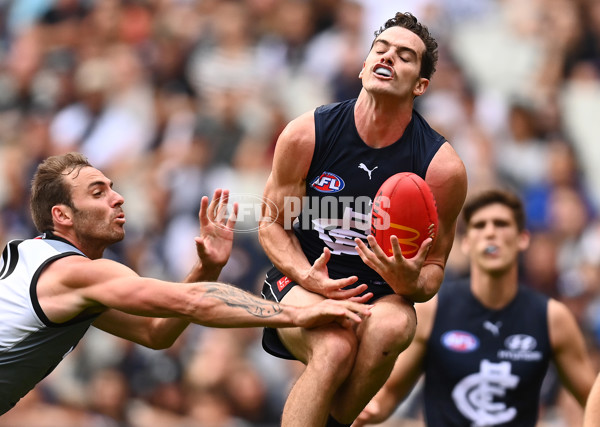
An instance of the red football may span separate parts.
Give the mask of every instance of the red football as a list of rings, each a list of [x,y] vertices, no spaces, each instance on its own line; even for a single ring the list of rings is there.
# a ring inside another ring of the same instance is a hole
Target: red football
[[[437,208],[433,194],[428,184],[418,175],[408,172],[403,172],[394,175],[387,179],[380,187],[373,202],[371,215],[371,233],[388,256],[393,254],[390,237],[396,235],[399,241],[403,256],[410,258],[416,255],[423,241],[429,237],[434,238],[437,232],[438,222]]]

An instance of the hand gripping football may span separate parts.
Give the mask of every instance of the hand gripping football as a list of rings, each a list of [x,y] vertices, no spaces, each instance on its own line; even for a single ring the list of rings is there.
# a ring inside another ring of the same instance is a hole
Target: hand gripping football
[[[371,216],[371,233],[388,257],[393,254],[390,237],[395,234],[399,241],[402,253],[407,258],[411,258],[416,255],[423,241],[429,237],[435,238],[438,226],[438,217],[436,204],[432,191],[426,182],[418,175],[408,172],[403,172],[394,175],[387,179],[379,189],[373,202]]]

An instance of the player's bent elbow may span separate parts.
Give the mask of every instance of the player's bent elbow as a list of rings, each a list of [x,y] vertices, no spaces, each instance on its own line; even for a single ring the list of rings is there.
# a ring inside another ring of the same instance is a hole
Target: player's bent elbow
[[[422,269],[428,271],[419,277],[418,284],[415,292],[410,295],[402,295],[407,299],[413,303],[423,303],[428,301],[434,297],[438,292],[444,279],[444,265],[437,262],[426,262]]]
[[[169,348],[173,345],[176,340],[177,337],[162,337],[158,338],[154,338],[149,342],[144,346],[153,350],[164,350]]]

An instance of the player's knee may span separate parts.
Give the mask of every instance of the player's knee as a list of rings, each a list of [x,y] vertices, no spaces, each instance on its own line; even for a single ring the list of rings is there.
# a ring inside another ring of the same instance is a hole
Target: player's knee
[[[373,333],[376,337],[375,341],[379,343],[383,348],[394,353],[398,353],[404,350],[411,342],[414,337],[416,329],[416,322],[415,317],[407,313],[402,312],[379,320],[375,326]]]
[[[330,370],[341,373],[352,368],[358,347],[356,336],[351,330],[340,328],[332,328],[322,332],[317,346],[313,351],[311,361],[314,365],[318,365],[324,370]]]

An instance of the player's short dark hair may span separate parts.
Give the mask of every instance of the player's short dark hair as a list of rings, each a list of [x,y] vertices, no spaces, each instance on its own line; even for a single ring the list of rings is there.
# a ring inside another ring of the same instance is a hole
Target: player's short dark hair
[[[30,206],[33,222],[39,232],[53,231],[54,227],[51,210],[54,205],[62,204],[74,208],[72,200],[71,187],[63,177],[75,171],[79,171],[83,168],[92,166],[86,157],[79,153],[72,152],[66,154],[53,156],[49,157],[39,164],[32,180],[31,191]]]
[[[396,26],[408,29],[417,35],[424,42],[426,49],[422,58],[420,77],[430,79],[435,72],[438,59],[438,43],[428,30],[428,27],[420,23],[415,16],[408,12],[404,13],[398,12],[394,17],[389,19],[385,22],[384,26],[375,32],[375,39],[385,30]]]
[[[469,198],[465,203],[463,207],[462,214],[465,225],[468,225],[475,212],[489,205],[498,203],[507,207],[512,211],[519,231],[523,231],[525,228],[525,214],[523,204],[519,196],[514,193],[507,190],[496,189],[492,189],[481,192],[476,195]]]

